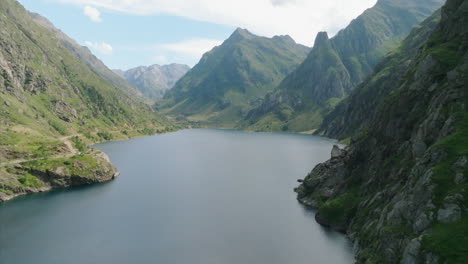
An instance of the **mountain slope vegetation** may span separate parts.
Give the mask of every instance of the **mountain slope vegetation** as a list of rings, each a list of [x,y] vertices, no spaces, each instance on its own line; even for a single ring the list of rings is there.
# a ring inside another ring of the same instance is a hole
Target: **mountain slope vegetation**
[[[290,36],[279,36],[268,38],[256,36],[244,29],[237,29],[223,44],[206,53],[198,64],[191,70],[165,95],[164,100],[159,107],[171,115],[182,117],[194,122],[198,122],[206,126],[232,128],[245,114],[259,103],[265,94],[271,91],[282,79],[299,65],[307,55],[309,48],[295,43]]]
[[[41,167],[53,172],[55,164],[54,158],[63,158],[63,168],[73,168],[71,159],[81,164],[84,175],[74,175],[93,178],[98,181],[103,180],[95,178],[94,172],[100,172],[97,164],[101,164],[103,178],[110,179],[113,169],[104,170],[109,162],[98,153],[87,149],[87,144],[107,140],[154,133],[172,128],[171,124],[164,118],[138,99],[121,90],[99,75],[96,70],[81,59],[77,53],[71,52],[64,39],[63,33],[57,33],[37,23],[37,16],[29,13],[16,0],[1,0],[0,5],[0,167],[0,200],[18,193],[27,193],[59,184],[51,183],[55,178],[36,172],[34,164],[27,162],[40,160],[44,163]],[[31,185],[25,184],[24,175],[28,175],[36,184]]]
[[[468,225],[468,141],[468,117],[466,109],[468,98],[468,0],[449,0],[442,9],[441,20],[439,11],[414,30],[401,47],[385,58],[372,75],[346,99],[328,119],[322,133],[349,139],[350,145],[344,150],[334,149],[331,160],[316,166],[297,189],[299,202],[318,209],[316,218],[319,223],[347,233],[356,244],[358,263],[467,263]]]
[[[373,69],[384,56],[398,46],[401,41],[406,37],[413,27],[421,22],[430,15],[443,4],[444,0],[379,0],[375,6],[367,10],[330,40],[326,32],[320,32],[317,36],[314,47],[304,62],[294,71],[285,78],[274,92],[267,96],[261,106],[250,112],[240,127],[257,131],[277,131],[281,130],[298,131],[306,131],[318,128],[322,121],[324,115],[331,110],[371,73]]]

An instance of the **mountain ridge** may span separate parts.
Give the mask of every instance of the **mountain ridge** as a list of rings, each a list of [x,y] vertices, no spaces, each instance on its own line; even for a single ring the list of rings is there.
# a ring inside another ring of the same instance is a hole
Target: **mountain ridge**
[[[306,59],[297,69],[287,76],[273,92],[266,97],[262,105],[250,112],[238,127],[246,130],[263,131],[277,131],[286,130],[298,132],[317,129],[326,113],[330,111],[360,83],[369,75],[382,57],[396,47],[415,25],[419,24],[425,18],[429,16],[442,5],[443,0],[413,0],[409,1],[387,0],[379,0],[374,7],[368,9],[345,28],[341,30],[332,38],[328,40],[329,45],[325,47],[319,44],[326,42],[324,32],[317,33],[316,43],[318,46],[313,48]]]
[[[125,91],[124,86],[131,87],[113,73],[106,76],[124,85],[119,87],[108,81],[104,75],[110,71],[104,66],[99,68],[100,62],[85,48],[79,47],[60,31],[52,26],[45,27],[43,18],[39,23],[37,15],[31,15],[17,0],[1,0],[0,6],[0,74],[0,203],[16,196],[58,188],[97,183],[112,180],[119,174],[105,154],[87,147],[95,143],[117,139],[123,139],[173,130],[173,124],[129,91]],[[97,65],[89,65],[94,61]]]
[[[467,206],[468,144],[468,122],[466,108],[468,101],[468,27],[468,0],[448,0],[442,9],[413,30],[400,47],[386,57],[370,77],[337,107],[337,112],[350,113],[337,119],[326,126],[330,134],[348,138],[350,144],[342,150],[335,146],[330,160],[316,166],[296,190],[299,202],[319,210],[315,219],[321,224],[346,233],[354,241],[358,263],[465,263],[468,258],[466,249],[468,230]],[[337,118],[336,112],[331,119]]]
[[[234,127],[235,123],[249,110],[273,87],[281,81],[283,77],[294,69],[305,57],[310,48],[296,44],[292,38],[287,36],[278,36],[271,38],[257,36],[245,29],[238,28],[219,46],[204,54],[199,63],[186,74],[165,96],[163,101],[158,105],[158,109],[162,109],[168,114],[189,120],[190,122],[210,126],[227,128]]]
[[[156,64],[148,66],[141,66],[122,71],[124,70],[112,70],[117,74],[123,78],[132,85],[138,88],[143,95],[150,99],[155,100],[161,99],[167,91],[174,87],[177,81],[185,75],[190,70],[189,66],[183,64],[171,63],[173,64],[161,65]]]

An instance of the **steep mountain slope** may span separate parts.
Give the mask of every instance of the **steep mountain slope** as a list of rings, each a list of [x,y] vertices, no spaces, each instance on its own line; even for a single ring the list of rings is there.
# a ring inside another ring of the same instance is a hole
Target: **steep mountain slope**
[[[280,84],[274,93],[268,95],[262,105],[248,115],[242,127],[251,130],[281,130],[304,131],[318,128],[324,115],[370,74],[375,66],[384,55],[398,46],[401,40],[405,38],[412,28],[430,15],[443,4],[444,0],[379,0],[375,6],[367,10],[330,40],[325,32],[320,32],[317,36],[314,47],[305,61]]]
[[[309,50],[307,47],[295,43],[293,39],[288,36],[277,36],[272,38],[258,37],[243,29],[237,29],[222,45],[205,54],[199,63],[177,83],[175,87],[167,93],[161,106],[171,115],[185,116],[191,121],[200,122],[205,125],[220,127],[233,127],[237,121],[258,103],[265,94],[270,91],[305,58]]]
[[[468,104],[468,6],[468,0],[448,0],[443,9],[440,23],[436,23],[438,14],[430,18],[413,32],[400,48],[388,57],[371,77],[353,93],[348,102],[343,103],[352,113],[350,117],[361,125],[354,126],[358,131],[347,131],[348,122],[334,122],[327,131],[339,134],[353,135],[351,143],[345,150],[333,149],[332,159],[315,167],[296,190],[300,202],[319,209],[316,218],[319,223],[347,233],[355,241],[358,263],[468,263],[468,225],[468,116],[466,108]],[[352,106],[356,101],[364,104]]]
[[[131,84],[139,89],[143,94],[145,96],[153,100],[161,99],[165,93],[170,89],[173,88],[177,81],[181,79],[190,69],[190,66],[179,64],[172,64],[168,65],[152,65],[147,67],[145,66],[138,67],[125,71],[113,70]]]
[[[63,46],[73,53],[79,60],[85,64],[103,79],[130,95],[145,102],[150,103],[137,88],[130,85],[121,77],[117,74],[108,68],[104,63],[91,53],[91,51],[86,47],[79,44],[74,40],[69,37],[60,30],[55,27],[51,22],[42,16],[38,14],[34,13],[30,13],[31,17],[33,18],[36,23],[51,31],[55,35],[57,39],[61,41]]]
[[[38,24],[22,6],[14,0],[1,0],[0,5],[0,171],[0,202],[16,195],[48,189],[54,187],[99,182],[113,178],[116,171],[102,153],[88,150],[85,144],[118,138],[147,134],[170,128],[170,123],[146,105],[117,88],[101,77],[65,45],[62,33],[53,32]]]

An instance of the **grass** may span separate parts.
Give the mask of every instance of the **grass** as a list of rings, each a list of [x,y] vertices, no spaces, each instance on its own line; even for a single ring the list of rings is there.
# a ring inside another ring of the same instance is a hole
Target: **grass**
[[[85,152],[88,148],[88,146],[77,136],[71,138],[71,141],[76,149],[81,152]]]
[[[101,164],[99,160],[95,159],[92,155],[88,154],[84,154],[66,158],[52,159],[33,161],[22,164],[26,167],[30,167],[40,171],[53,171],[57,168],[64,167],[68,169],[70,175],[79,175],[83,177],[89,177],[93,176],[95,171],[100,168]]]
[[[352,190],[334,199],[326,201],[320,208],[319,211],[322,217],[331,223],[343,226],[346,225],[349,219],[354,216],[358,205],[363,199],[358,195],[356,191]]]
[[[39,188],[43,186],[43,184],[37,177],[32,175],[28,173],[26,173],[18,178],[18,180],[24,188],[25,187]]]
[[[436,224],[429,235],[424,236],[422,243],[423,247],[435,253],[443,259],[444,263],[468,264],[468,216],[465,215],[460,221],[448,224]]]
[[[13,191],[6,189],[4,189],[0,188],[0,192],[5,194],[8,195],[13,195],[14,194]]]

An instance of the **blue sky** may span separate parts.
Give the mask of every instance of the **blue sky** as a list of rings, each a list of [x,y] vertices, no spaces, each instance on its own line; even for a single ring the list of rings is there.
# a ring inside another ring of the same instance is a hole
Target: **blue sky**
[[[228,37],[234,31],[235,27],[205,22],[197,21],[175,16],[164,15],[152,16],[141,16],[125,14],[105,10],[101,11],[102,22],[96,23],[83,14],[83,8],[78,6],[56,3],[43,0],[19,0],[29,10],[40,14],[49,19],[53,24],[79,43],[84,45],[88,42],[99,45],[106,43],[112,46],[112,52],[104,52],[97,48],[89,48],[111,68],[126,69],[137,66],[144,65],[173,63],[183,63],[192,66],[200,59],[196,51],[179,52],[171,50],[168,45],[196,41],[201,42],[219,42]]]
[[[192,66],[197,63],[203,53],[222,43],[237,27],[246,28],[256,34],[270,37],[276,35],[291,35],[297,42],[311,46],[318,31],[327,31],[332,35],[369,7],[375,4],[376,0],[331,0],[325,1],[303,0],[138,0],[19,0],[28,10],[39,13],[49,19],[53,24],[82,45],[86,45],[111,68],[126,69],[142,65],[177,63],[183,63]]]

